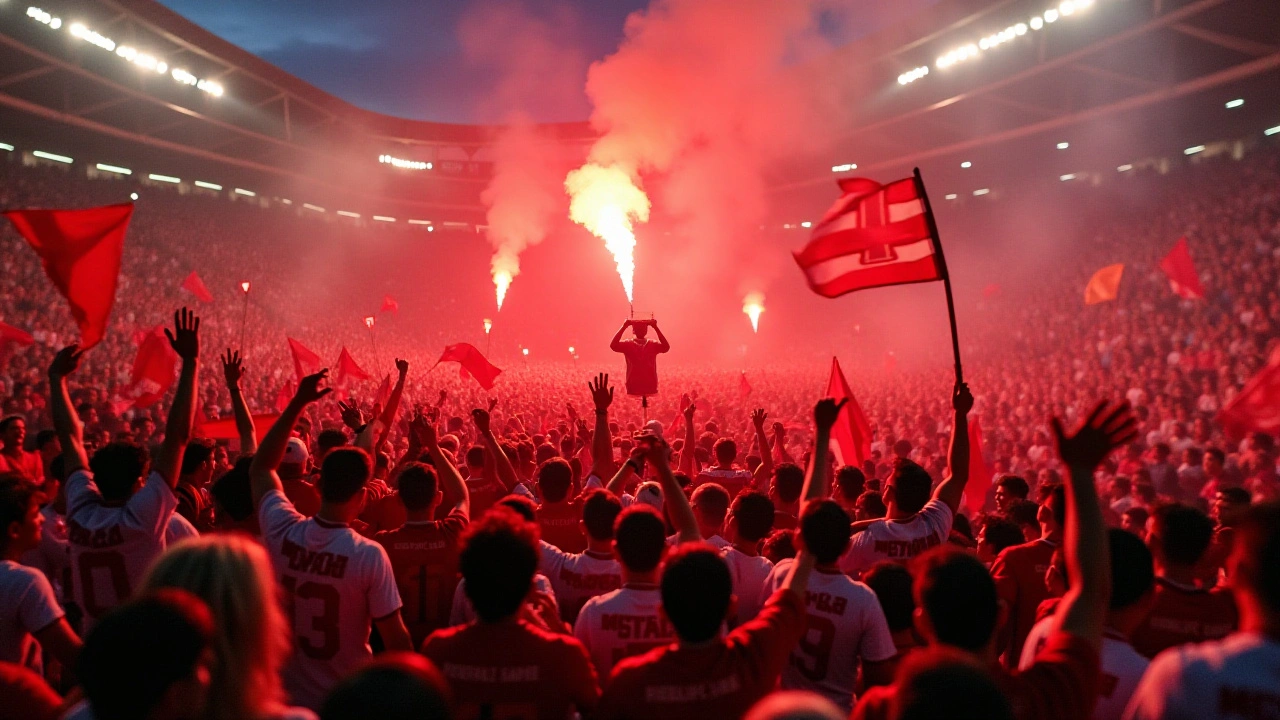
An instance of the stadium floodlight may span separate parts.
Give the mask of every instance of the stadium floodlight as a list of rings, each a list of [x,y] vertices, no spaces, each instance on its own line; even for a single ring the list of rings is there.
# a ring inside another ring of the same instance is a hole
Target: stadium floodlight
[[[381,222],[396,222],[396,218],[388,216],[379,215],[375,215],[371,217],[373,220]]]
[[[413,225],[424,225],[429,226],[433,223],[429,220],[415,219],[408,219],[406,223]]]
[[[73,163],[73,158],[66,156],[47,152],[39,150],[32,151],[32,155],[36,157],[56,162],[67,164]]]
[[[1127,172],[1133,169],[1134,166],[1131,164],[1124,164],[1117,167],[1117,172]]]
[[[286,205],[292,205],[292,201],[290,199],[284,198],[280,198],[280,202]]]
[[[387,154],[379,155],[379,163],[385,164],[389,164],[396,168],[414,170],[425,170],[432,169],[432,164],[424,161],[418,161],[403,159]]]
[[[1056,22],[1059,18],[1059,10],[1050,8],[1050,9],[1045,11],[1043,15],[1044,22],[1049,23]]]
[[[139,196],[136,192],[132,192],[130,195],[131,200],[136,201],[137,201]]]
[[[198,187],[216,191],[221,191],[223,188],[223,186],[218,184],[198,180],[194,182],[194,185]]]
[[[98,170],[111,173],[125,175],[132,175],[132,170],[127,168],[101,163],[97,163],[96,167]]]
[[[241,195],[249,197],[256,197],[256,192],[248,190],[241,188],[235,188],[234,191],[235,194]]]
[[[986,195],[990,193],[990,188],[982,188],[980,189],[974,190],[972,194],[975,196],[982,196]]]
[[[954,193],[949,193],[944,196],[946,200],[954,200],[958,199],[958,194]]]
[[[149,174],[148,178],[154,181],[170,183],[176,184],[181,182],[179,177],[156,174]]]
[[[1059,176],[1060,181],[1069,181],[1074,179],[1077,177],[1075,173],[1070,173]]]
[[[436,230],[435,229],[434,225],[431,225],[427,226],[427,231],[429,232],[433,232]]]
[[[960,163],[960,167],[964,169],[967,169],[972,167],[972,163],[969,161],[964,161]]]
[[[1241,106],[1245,103],[1243,99],[1238,98],[1231,100],[1224,104],[1227,109],[1233,109]]]
[[[1193,155],[1202,152],[1206,149],[1206,145],[1199,145],[1195,146],[1189,147],[1183,151],[1185,155]]]
[[[324,208],[319,206],[313,205],[309,203],[304,203],[303,206],[306,210],[307,209],[323,213],[326,212]]]
[[[341,216],[355,218],[361,218],[360,214],[354,212],[342,210],[337,210],[337,214]]]
[[[1058,142],[1056,146],[1057,150],[1063,150],[1068,149],[1070,145],[1069,142],[1062,141],[1064,142]]]
[[[0,150],[5,150],[3,151],[11,152],[15,150],[15,146],[5,143],[0,143]]]
[[[1043,18],[1039,16],[1035,16],[1030,19],[1029,25],[1032,30],[1039,30],[1043,28],[1045,23]]]
[[[845,172],[858,169],[858,165],[855,163],[848,163],[844,164],[832,166],[832,172],[836,173]]]
[[[1280,125],[1278,125],[1264,130],[1264,135],[1271,136],[1280,133]]]
[[[810,221],[805,221],[800,223],[801,228],[811,228],[812,226],[812,222]]]
[[[1064,0],[1060,4],[1058,9],[1062,16],[1070,16],[1076,11],[1076,5],[1074,0]]]

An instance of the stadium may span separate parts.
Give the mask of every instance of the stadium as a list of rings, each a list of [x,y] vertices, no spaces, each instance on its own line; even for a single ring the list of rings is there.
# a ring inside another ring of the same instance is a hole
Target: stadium
[[[1236,672],[1214,677],[1218,709],[1206,717],[1248,717],[1245,704],[1279,702],[1274,687],[1254,680],[1275,666],[1275,500],[1280,499],[1280,5],[1271,0],[920,0],[901,4],[771,0],[621,0],[627,20],[600,41],[609,51],[572,47],[607,10],[541,0],[461,3],[457,29],[484,48],[505,48],[513,67],[473,75],[486,123],[372,109],[302,78],[155,0],[0,2],[0,520],[13,525],[0,575],[0,619],[18,617],[6,588],[48,587],[47,625],[0,636],[0,685],[33,672],[40,689],[58,694],[40,717],[357,718],[383,682],[390,707],[437,696],[416,717],[950,717],[947,705],[929,708],[931,672],[962,680],[951,704],[972,702],[986,717],[1174,718],[1172,694],[1196,683],[1160,651],[1194,641],[1230,655]],[[224,531],[257,541],[228,547],[273,595],[259,615],[259,644],[219,640],[239,619],[190,586],[187,600],[141,592],[162,587],[164,560],[211,562]],[[186,628],[215,658],[165,690],[222,697],[185,709],[161,693],[146,715],[103,687],[133,682],[123,669],[182,652],[163,643],[136,648],[137,658],[91,634],[113,616],[129,633],[155,634],[153,621]],[[109,517],[153,495],[161,521],[139,533],[139,558],[105,567]],[[382,568],[383,592],[340,620],[322,595],[351,566]],[[673,547],[634,568],[621,525],[642,505]],[[874,630],[818,629],[814,588],[830,586]],[[928,599],[929,582],[969,601],[955,604],[985,633],[972,644],[938,630],[953,614]],[[531,573],[506,620],[518,617],[538,641],[493,633],[504,580]],[[620,627],[610,612],[637,613],[666,642],[611,645]],[[569,85],[590,111],[529,112],[528,97],[547,106]],[[339,546],[308,546],[300,527],[341,527]],[[1127,673],[1114,700],[1099,694],[1093,674]],[[768,660],[732,654],[779,632]],[[709,636],[692,628],[696,606],[715,609]],[[402,68],[405,93],[438,68]],[[548,71],[581,51],[581,75]],[[134,485],[111,490],[114,461]],[[481,637],[513,650],[473,653]]]

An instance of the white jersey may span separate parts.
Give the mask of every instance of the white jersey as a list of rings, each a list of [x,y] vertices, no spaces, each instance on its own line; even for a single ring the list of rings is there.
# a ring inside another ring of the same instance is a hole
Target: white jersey
[[[549,579],[555,591],[562,619],[572,626],[582,606],[593,597],[621,588],[621,572],[619,562],[610,554],[598,554],[589,550],[582,553],[566,553],[545,541],[540,543],[541,552],[540,569]]]
[[[1093,716],[1094,720],[1121,720],[1127,705],[1149,664],[1148,659],[1136,651],[1126,638],[1106,630],[1103,637],[1100,656],[1100,672],[1099,695]],[[1046,617],[1034,625],[1028,635],[1019,660],[1019,670],[1024,670],[1032,665],[1055,627],[1054,617]]]
[[[909,518],[901,520],[883,519],[874,521],[862,531],[854,535],[849,549],[839,561],[840,570],[856,578],[877,562],[888,560],[905,563],[914,557],[946,541],[952,528],[953,513],[950,507],[937,499],[932,499],[916,514]]]
[[[623,659],[645,653],[652,649],[669,644],[675,640],[675,631],[660,611],[661,603],[660,588],[656,585],[633,584],[591,599],[582,607],[574,626],[574,635],[587,649],[602,685],[608,680],[613,666]]]
[[[762,556],[750,556],[734,547],[730,546],[719,551],[730,571],[733,590],[738,602],[736,624],[741,624],[755,617],[759,612],[770,593],[766,593],[764,584],[774,566],[770,560]]]
[[[300,515],[280,490],[273,490],[265,495],[258,510],[264,540],[285,596],[294,638],[294,652],[282,676],[294,703],[315,709],[338,681],[373,657],[368,641],[372,620],[388,617],[402,606],[391,563],[381,545],[346,526]]]
[[[70,549],[65,518],[54,510],[52,505],[47,505],[39,510],[44,520],[42,527],[39,546],[23,554],[21,560],[22,564],[41,570],[53,587],[60,602],[65,603],[68,599],[66,593],[69,589],[66,583],[69,576],[70,562]]]
[[[782,672],[781,687],[785,689],[808,690],[822,695],[848,713],[852,708],[859,661],[882,662],[898,654],[878,598],[868,586],[836,571],[813,570],[805,595],[806,608],[805,631]],[[765,584],[767,597],[781,588],[790,572],[794,559],[784,559],[777,564]]]
[[[451,608],[450,618],[449,622],[450,626],[464,625],[473,622],[477,619],[473,606],[465,593],[465,579],[460,579],[456,587]],[[555,601],[554,590],[549,580],[543,575],[539,573],[534,576],[533,585],[538,591],[551,596],[552,600]]]
[[[0,560],[0,661],[21,665],[43,676],[41,649],[33,635],[51,625],[65,615],[55,596],[52,586],[40,570],[6,560]]]
[[[76,602],[85,613],[84,626],[85,633],[110,610],[126,601],[138,586],[151,563],[166,548],[165,533],[177,504],[177,498],[161,475],[151,472],[142,487],[121,506],[106,506],[89,470],[79,470],[71,475],[66,485],[68,539],[71,547],[72,581]]]
[[[199,536],[199,531],[183,516],[175,512],[171,517],[165,533],[166,547],[173,545],[179,541],[187,538]]]
[[[732,544],[717,534],[701,540],[710,545],[718,551],[731,546]],[[679,532],[667,537],[666,543],[669,547],[673,547],[679,544]]]
[[[1221,640],[1173,647],[1156,656],[1134,694],[1124,716],[1126,720],[1229,720],[1274,718],[1280,705],[1280,642],[1258,633],[1237,632]]]

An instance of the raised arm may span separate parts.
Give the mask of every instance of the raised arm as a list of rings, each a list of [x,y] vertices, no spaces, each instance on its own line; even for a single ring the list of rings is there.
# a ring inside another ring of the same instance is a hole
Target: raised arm
[[[768,492],[774,469],[774,464],[772,456],[764,429],[764,425],[767,418],[767,413],[762,407],[752,412],[751,418],[754,428],[754,432],[761,458],[761,462],[754,473],[754,477],[757,488],[762,492]]]
[[[839,413],[847,402],[847,398],[836,401],[830,398],[823,398],[814,407],[815,433],[815,444],[808,475],[805,481],[800,498],[801,512],[808,503],[824,499],[828,495],[826,467],[830,453],[830,433],[832,427],[839,417]]]
[[[197,390],[196,386],[199,346],[199,332],[200,320],[195,314],[184,308],[175,312],[175,330],[172,334],[166,327],[165,333],[174,351],[181,359],[181,368],[178,384],[169,413],[163,442],[153,467],[172,488],[176,487],[186,446],[190,439],[194,418]]]
[[[957,511],[969,478],[970,458],[970,450],[967,415],[973,406],[974,399],[966,383],[957,383],[953,391],[954,420],[949,452],[949,476],[935,489],[934,498],[949,506],[953,514]]]
[[[632,324],[632,320],[624,320],[622,325],[613,338],[610,343],[610,349],[615,352],[623,352],[623,344],[622,337],[628,327]]]
[[[59,438],[64,456],[65,472],[67,476],[79,470],[88,468],[88,459],[83,443],[83,423],[72,409],[65,378],[78,369],[83,353],[75,344],[64,348],[57,353],[49,368],[50,398],[51,412],[55,430]]]
[[[375,451],[385,443],[395,420],[402,397],[404,391],[409,364],[406,360],[396,358],[396,364],[398,375],[397,381],[388,400],[387,406],[378,420],[382,424],[372,451]]]
[[[1063,549],[1070,586],[1054,616],[1059,619],[1059,630],[1073,634],[1100,649],[1103,628],[1109,604],[1111,575],[1108,537],[1093,479],[1094,469],[1116,449],[1137,438],[1137,422],[1127,402],[1115,405],[1103,401],[1098,403],[1078,430],[1071,436],[1066,435],[1061,420],[1055,417],[1052,423],[1059,455],[1069,468],[1066,490],[1066,520]]]
[[[670,349],[670,344],[658,326],[656,320],[651,320],[647,322],[653,329],[658,338],[659,345],[658,350],[659,353],[667,353]]]
[[[462,513],[470,518],[469,490],[456,467],[442,450],[439,445],[435,426],[431,421],[420,415],[416,415],[410,425],[410,432],[424,448],[431,457],[439,482],[440,488],[445,498],[457,498],[452,507],[453,511]]]
[[[687,394],[682,396],[684,424],[684,443],[682,447],[679,465],[679,471],[691,478],[696,478],[698,471],[696,456],[696,433],[693,421],[696,410],[696,405]]]
[[[613,453],[612,440],[609,429],[608,412],[613,399],[614,391],[609,384],[609,375],[601,372],[595,379],[588,384],[595,410],[595,422],[592,440],[592,463],[591,474],[602,480],[613,475]]]
[[[492,457],[498,480],[503,486],[506,492],[513,492],[520,481],[513,465],[498,441],[491,428],[491,417],[489,411],[481,408],[472,409],[472,419],[482,442]]]
[[[779,463],[794,461],[786,449],[786,433],[785,426],[780,422],[775,422],[772,427],[774,436],[773,453],[775,457],[775,461]]]
[[[631,477],[641,475],[645,456],[644,450],[638,446],[633,448],[628,460],[622,464],[612,478],[608,482],[605,489],[617,496],[621,497],[628,481]]]
[[[688,498],[672,473],[669,461],[670,450],[668,445],[660,436],[646,436],[646,456],[653,465],[662,487],[667,514],[677,531],[677,543],[702,541],[702,537],[698,528],[696,519]]]
[[[242,360],[239,352],[227,349],[222,359],[225,380],[230,395],[234,418],[240,442],[240,455],[251,455],[256,451],[257,443],[254,422],[240,384],[243,374]]]
[[[263,497],[270,491],[283,489],[276,471],[282,460],[293,428],[307,406],[332,392],[331,388],[319,388],[320,383],[327,379],[328,368],[302,379],[295,395],[265,436],[256,453],[250,467],[251,490],[255,508],[259,505]]]

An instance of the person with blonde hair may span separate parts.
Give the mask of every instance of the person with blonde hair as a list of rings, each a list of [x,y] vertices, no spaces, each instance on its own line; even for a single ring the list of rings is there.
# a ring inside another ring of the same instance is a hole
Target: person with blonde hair
[[[289,631],[277,600],[278,591],[267,552],[248,536],[236,534],[219,534],[187,539],[169,549],[158,558],[144,578],[142,592],[164,588],[180,588],[197,596],[210,606],[217,632],[213,642],[214,660],[206,719],[213,720],[315,720],[312,711],[285,705],[279,670],[290,653]]]

